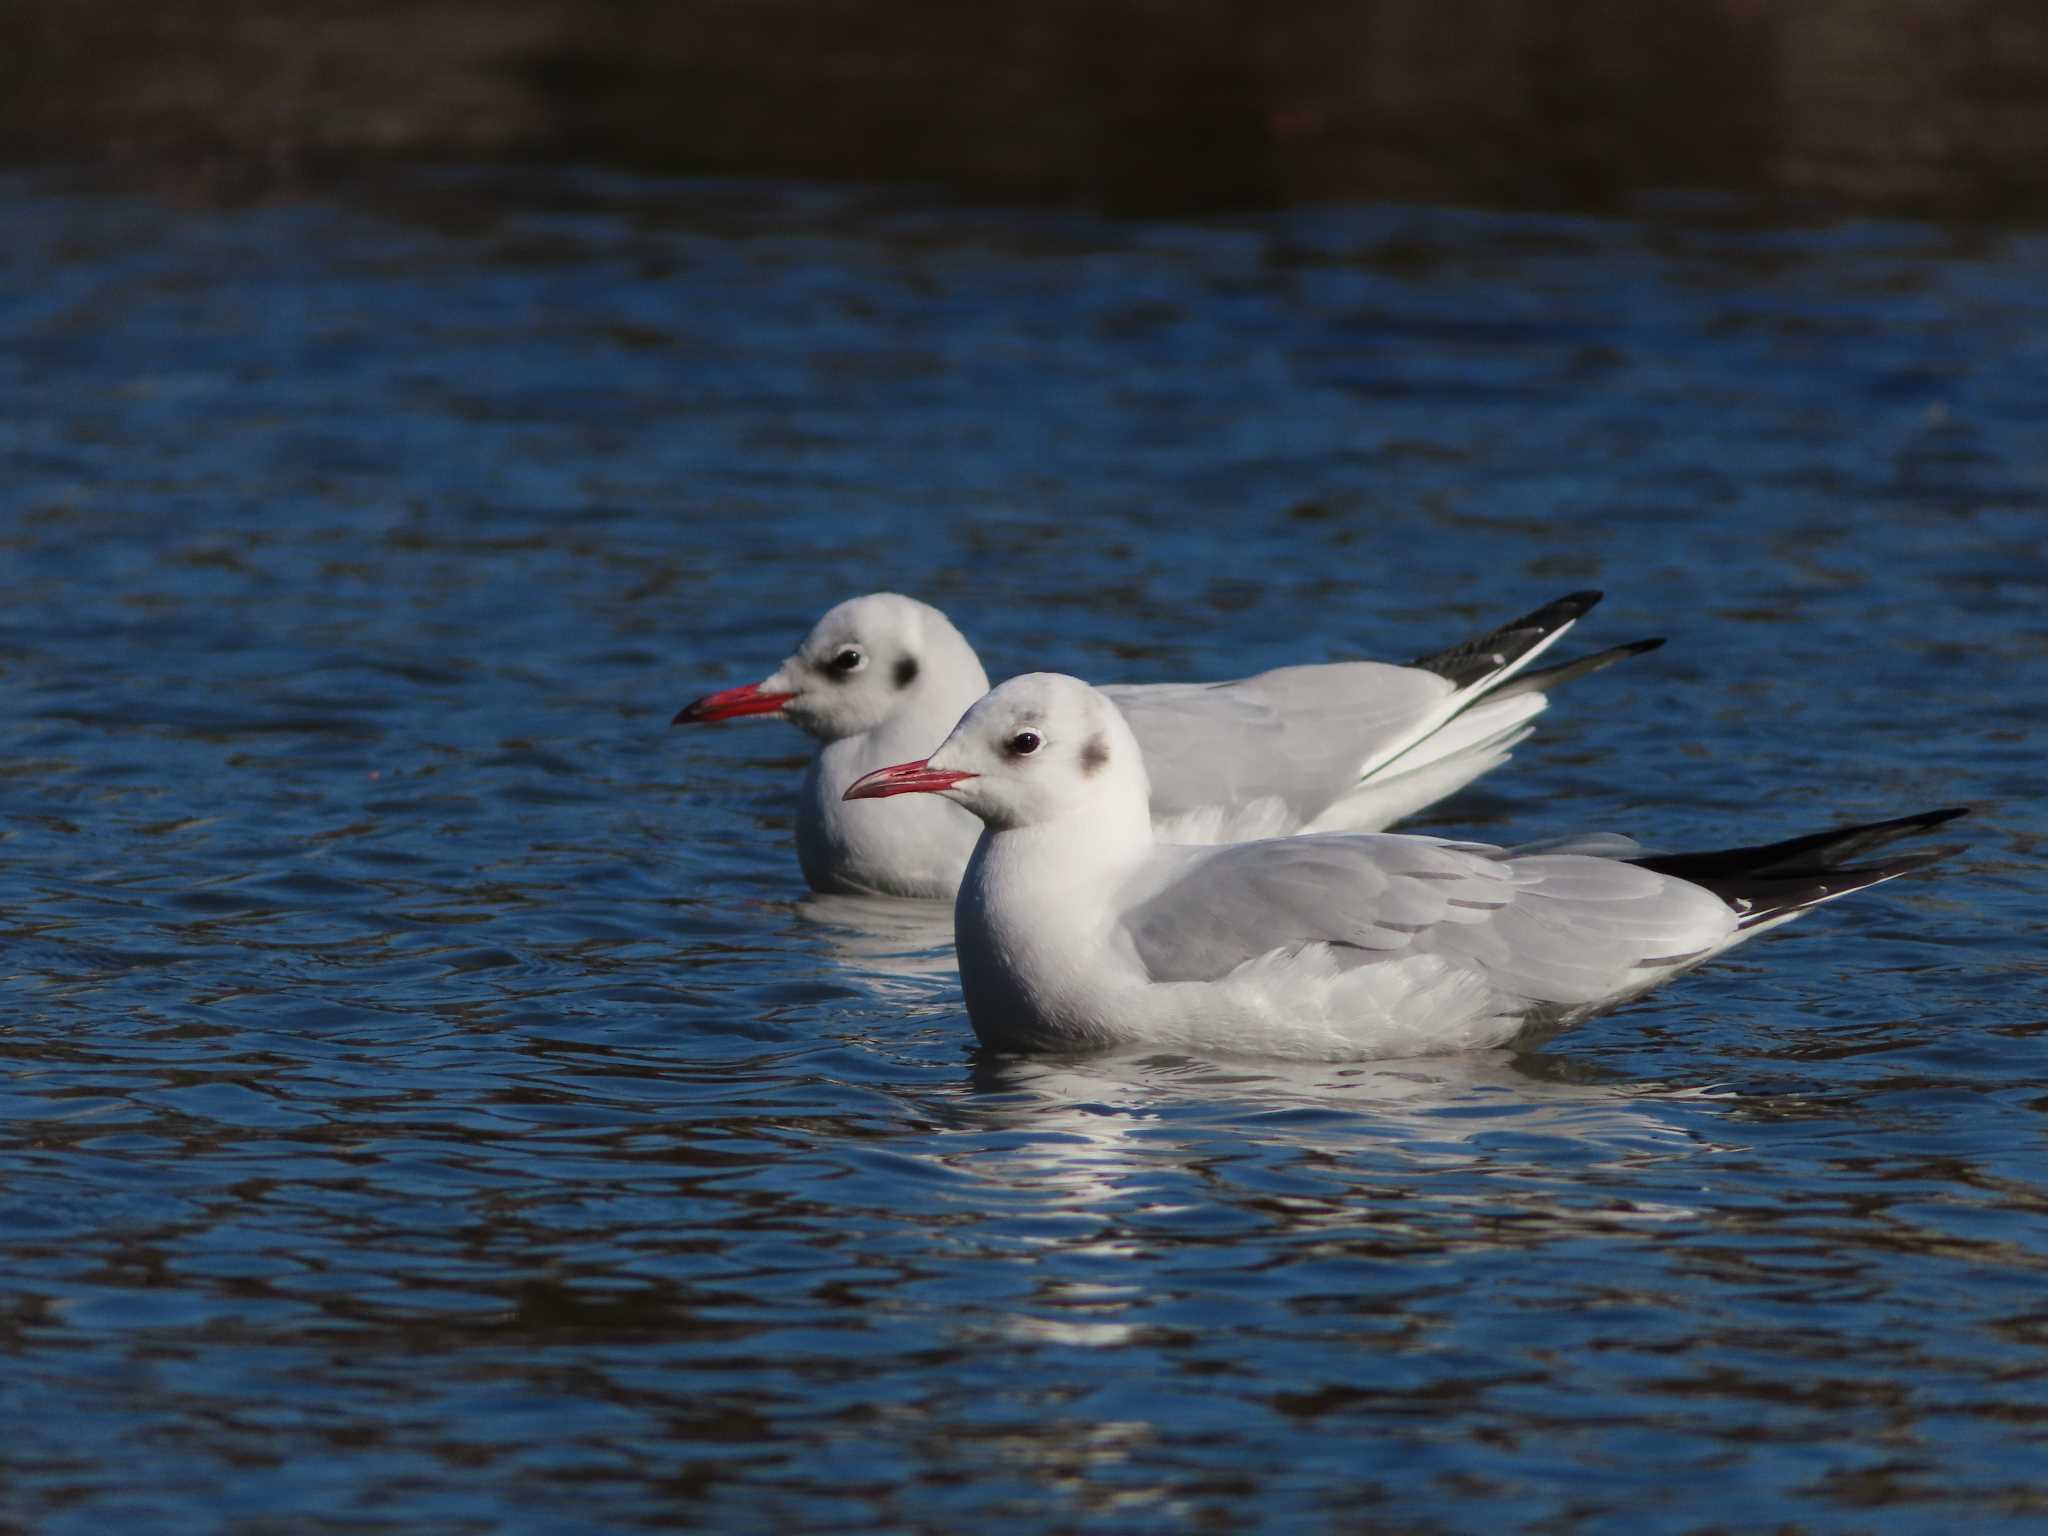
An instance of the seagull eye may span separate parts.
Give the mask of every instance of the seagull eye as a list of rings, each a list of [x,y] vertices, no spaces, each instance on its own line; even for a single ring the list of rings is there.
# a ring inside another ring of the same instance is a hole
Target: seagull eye
[[[1007,744],[1009,752],[1016,756],[1030,755],[1038,750],[1043,744],[1043,738],[1038,732],[1031,730],[1023,730],[1014,735]]]
[[[844,676],[858,671],[865,665],[866,659],[863,653],[857,648],[847,647],[835,655],[826,665],[831,672]]]

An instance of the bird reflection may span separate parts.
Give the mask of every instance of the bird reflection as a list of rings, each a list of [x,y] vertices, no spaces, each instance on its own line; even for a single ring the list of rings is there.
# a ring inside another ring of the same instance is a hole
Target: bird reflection
[[[1261,1216],[1295,1227],[1355,1223],[1361,1201],[1414,1198],[1414,1178],[1427,1174],[1431,1203],[1488,1203],[1502,1196],[1496,1180],[1523,1165],[1552,1187],[1560,1166],[1584,1169],[1698,1155],[1720,1149],[1703,1133],[1700,1109],[1721,1104],[1718,1091],[1599,1078],[1594,1067],[1545,1055],[1488,1051],[1403,1061],[1315,1063],[1280,1060],[1229,1061],[1160,1053],[1113,1053],[1081,1058],[1022,1058],[980,1053],[971,1060],[960,1126],[984,1144],[967,1162],[982,1179],[1031,1190],[1069,1214],[1122,1205],[1154,1218],[1194,1193],[1209,1201],[1258,1198]],[[1632,1199],[1623,1219],[1657,1221],[1689,1216],[1690,1207]],[[1482,1182],[1445,1178],[1463,1169],[1490,1176]]]
[[[789,909],[806,929],[823,937],[826,949],[850,975],[878,997],[907,1003],[932,1001],[937,993],[957,998],[952,902],[946,901],[812,893],[789,905]]]

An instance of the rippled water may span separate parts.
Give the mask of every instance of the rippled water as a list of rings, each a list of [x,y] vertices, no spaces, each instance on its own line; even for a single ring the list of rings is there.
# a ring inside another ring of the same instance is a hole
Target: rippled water
[[[223,213],[98,200],[18,178],[0,186],[0,701],[2,1514],[52,1532],[879,1530],[2035,1529],[2048,1513],[2048,1055],[2040,793],[2048,635],[2048,242],[1899,225],[1747,232],[1684,206],[1635,224],[1390,210],[1169,226],[933,210],[878,195],[572,179],[518,188],[452,175],[337,204]],[[940,601],[1003,671],[1050,663],[1104,678],[1212,677],[1321,656],[1410,656],[1585,584],[1608,589],[1584,645],[1668,633],[1668,649],[1571,688],[1515,763],[1428,823],[1509,838],[1604,826],[1705,847],[1952,802],[1978,804],[1966,856],[1825,913],[1537,1051],[1344,1068],[1167,1059],[978,1061],[934,913],[802,894],[789,825],[801,740],[776,726],[670,733],[685,698],[763,674],[830,600],[891,585]]]

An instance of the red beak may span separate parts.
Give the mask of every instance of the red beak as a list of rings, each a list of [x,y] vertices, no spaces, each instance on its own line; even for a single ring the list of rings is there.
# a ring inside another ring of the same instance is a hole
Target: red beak
[[[708,695],[688,704],[673,717],[672,725],[709,722],[754,715],[777,713],[793,697],[792,693],[764,692],[759,684],[749,684]]]
[[[976,776],[972,773],[930,768],[926,759],[877,769],[855,781],[844,792],[842,799],[879,798],[914,792],[936,792]]]

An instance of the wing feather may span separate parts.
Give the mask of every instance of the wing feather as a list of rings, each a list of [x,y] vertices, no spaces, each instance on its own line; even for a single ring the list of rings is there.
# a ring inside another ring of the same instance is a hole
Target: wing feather
[[[1284,668],[1227,683],[1112,686],[1102,690],[1121,710],[1139,742],[1152,783],[1152,810],[1156,821],[1266,801],[1284,806],[1288,823],[1280,831],[1296,830],[1355,787],[1361,775],[1444,711],[1456,689],[1449,681],[1428,671],[1379,663],[1359,662]]]
[[[1724,943],[1735,929],[1735,913],[1699,886],[1615,860],[1575,854],[1518,855],[1498,848],[1383,833],[1291,838],[1171,853],[1155,886],[1128,907],[1123,926],[1150,975],[1158,982],[1215,979],[1260,956],[1316,945],[1331,945],[1339,967],[1370,965],[1406,955],[1432,955],[1479,974],[1497,991],[1532,1005],[1582,1007],[1640,987],[1645,965],[1697,954]]]

